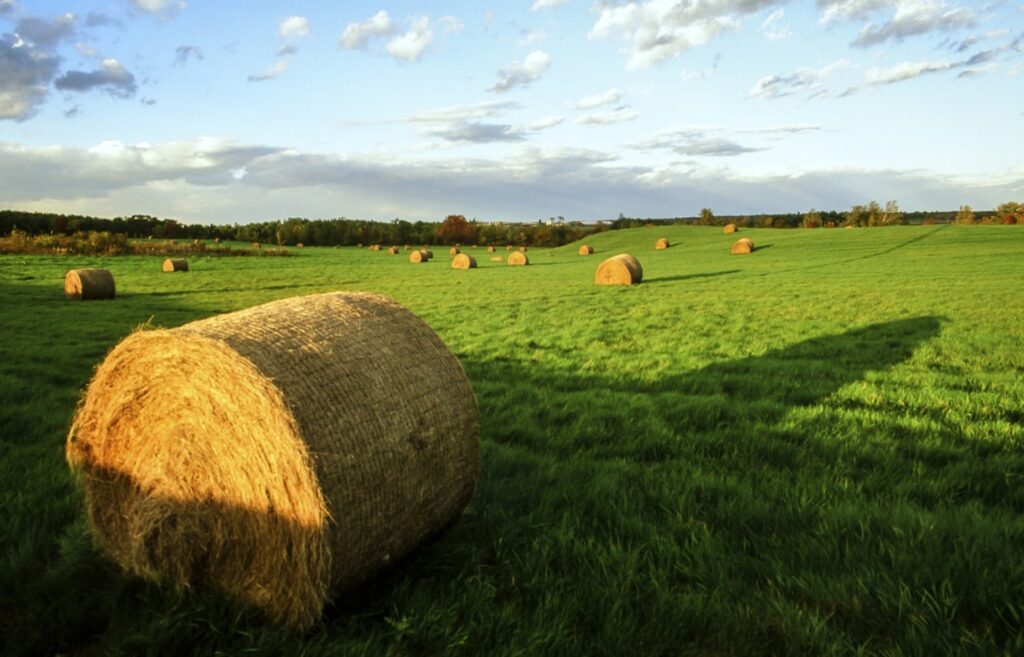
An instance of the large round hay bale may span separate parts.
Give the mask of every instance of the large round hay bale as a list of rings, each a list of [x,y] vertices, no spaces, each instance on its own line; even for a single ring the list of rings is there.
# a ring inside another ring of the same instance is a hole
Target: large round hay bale
[[[492,245],[488,245],[487,248],[487,252],[490,253],[494,253],[495,251],[495,247]]]
[[[731,234],[737,232],[738,228],[736,224],[732,223],[726,224],[723,228],[723,234]]]
[[[189,266],[186,259],[178,258],[166,258],[162,264],[162,272],[185,272],[189,271]]]
[[[507,265],[524,266],[530,264],[526,254],[520,251],[514,251],[509,254],[507,258]]]
[[[668,238],[661,238],[656,241],[655,246],[655,250],[661,250],[669,248],[670,244]]]
[[[452,246],[449,250],[449,255],[450,255],[454,256],[459,254],[461,250],[457,247]]]
[[[476,268],[477,266],[476,260],[472,257],[464,253],[460,253],[453,258],[451,264],[452,268],[459,269],[467,269]]]
[[[83,300],[106,299],[114,298],[116,293],[114,278],[111,272],[106,269],[78,269],[68,271],[65,276],[64,289],[66,297],[70,299]]]
[[[643,274],[642,266],[636,258],[628,254],[620,254],[604,260],[597,269],[595,276],[595,283],[599,285],[634,285],[642,282]]]
[[[412,263],[417,263],[428,262],[430,258],[425,252],[421,250],[417,250],[410,253],[409,260]]]
[[[578,250],[579,255],[589,255],[594,253],[594,249],[590,246],[585,244],[580,246],[579,251]]]
[[[428,249],[422,249],[419,251],[425,255],[427,259],[432,259],[434,256],[432,251]]]
[[[166,330],[143,330],[133,333],[112,350],[98,368],[73,421],[65,456],[84,487],[89,522],[95,542],[126,570],[150,580],[171,582],[178,587],[211,586],[261,609],[270,619],[305,628],[317,620],[330,592],[350,587],[399,559],[458,516],[475,490],[479,465],[478,415],[472,390],[459,362],[427,324],[389,298],[362,293],[332,293],[287,299]]]
[[[754,251],[754,243],[748,238],[742,238],[733,243],[731,250],[731,254],[749,254]]]

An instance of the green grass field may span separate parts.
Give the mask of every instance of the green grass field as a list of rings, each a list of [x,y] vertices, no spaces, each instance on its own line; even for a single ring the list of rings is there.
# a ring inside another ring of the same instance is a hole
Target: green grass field
[[[745,230],[759,248],[752,256],[732,256],[721,229],[679,226],[608,232],[588,240],[598,253],[582,258],[574,246],[530,251],[530,267],[491,263],[479,248],[479,270],[451,271],[440,247],[434,262],[412,266],[405,257],[352,249],[306,249],[294,258],[192,258],[188,274],[162,274],[159,258],[0,257],[0,555],[0,633],[4,653],[18,655],[262,654],[671,655],[1024,655],[1024,228],[994,226],[935,226],[845,230]],[[209,592],[176,593],[123,575],[91,547],[82,501],[63,459],[64,437],[79,394],[105,353],[138,325],[171,326],[277,299],[332,290],[367,290],[391,295],[426,320],[460,358],[474,386],[481,414],[482,466],[480,489],[464,516],[443,534],[356,591],[341,593],[320,624],[303,636],[268,625],[257,614]],[[63,299],[62,280],[67,268],[110,267],[119,284],[116,301],[76,303]],[[597,288],[591,282],[600,259],[625,251],[639,257],[645,282],[634,288]],[[652,242],[664,234],[674,247],[655,252]]]

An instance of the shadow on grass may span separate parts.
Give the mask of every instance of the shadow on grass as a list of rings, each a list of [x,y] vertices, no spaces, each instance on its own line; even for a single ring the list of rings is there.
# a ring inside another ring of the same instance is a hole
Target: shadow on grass
[[[659,277],[644,279],[644,284],[661,283],[717,277],[737,273],[742,270],[734,269],[715,272],[701,273]]]

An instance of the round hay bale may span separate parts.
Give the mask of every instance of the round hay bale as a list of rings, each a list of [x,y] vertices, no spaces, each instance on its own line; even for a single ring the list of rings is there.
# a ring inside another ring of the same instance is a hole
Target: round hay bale
[[[519,249],[520,252],[525,253],[526,253],[528,249],[527,248],[526,246],[520,246]]]
[[[409,260],[412,263],[417,263],[428,262],[430,258],[427,256],[425,252],[421,250],[417,250],[410,253]]]
[[[457,517],[475,490],[479,468],[479,425],[474,395],[461,365],[434,332],[420,319],[387,297],[357,293],[330,293],[287,299],[165,330],[138,330],[115,347],[97,369],[73,421],[66,446],[66,459],[84,487],[89,524],[96,544],[128,571],[150,580],[173,583],[177,588],[211,586],[262,610],[271,620],[306,628],[318,619],[331,591],[351,587],[399,559]]]
[[[392,246],[387,249],[387,253],[392,255],[396,255],[400,252],[397,246]]]
[[[302,249],[304,248],[304,244],[302,242],[299,242],[295,244],[297,249]]]
[[[670,244],[667,238],[661,238],[656,241],[655,246],[655,250],[661,250],[669,248]]]
[[[451,256],[457,255],[460,253],[460,249],[457,247],[453,247],[449,249],[449,255],[453,255]]]
[[[190,270],[186,259],[178,258],[173,259],[171,258],[166,258],[162,264],[162,272],[186,272]]]
[[[488,259],[492,262],[502,262],[504,261],[504,257],[496,255],[497,256],[492,256]]]
[[[520,251],[516,251],[509,254],[507,258],[507,265],[524,266],[530,264],[526,254]]]
[[[742,238],[733,243],[731,250],[731,254],[735,255],[738,254],[749,254],[754,251],[754,243],[748,238]]]
[[[469,269],[476,268],[477,266],[476,260],[472,257],[466,254],[461,253],[453,257],[451,267],[457,269]]]
[[[421,252],[425,255],[427,259],[433,259],[434,256],[432,251],[428,249],[421,249]]]
[[[216,244],[220,244],[221,242],[221,238],[217,237],[218,238],[214,238],[214,243]]]
[[[636,258],[628,254],[620,254],[604,260],[597,269],[595,276],[595,285],[634,285],[642,282],[643,274],[642,266]]]
[[[511,245],[507,245],[506,248],[507,251],[513,251],[513,246]]]
[[[77,269],[68,271],[65,276],[64,287],[65,294],[68,299],[84,300],[105,299],[111,299],[115,297],[116,292],[114,279],[112,273],[106,269]]]
[[[492,245],[488,245],[487,248],[487,252],[490,253],[494,253],[495,251],[495,247]]]
[[[260,242],[252,242],[252,248],[256,249],[260,249],[262,247],[261,246]]]
[[[731,223],[727,224],[723,227],[723,234],[731,234],[737,232],[738,228],[736,224]]]
[[[579,255],[590,255],[594,253],[594,249],[590,246],[585,244],[580,246],[579,251],[578,250]]]

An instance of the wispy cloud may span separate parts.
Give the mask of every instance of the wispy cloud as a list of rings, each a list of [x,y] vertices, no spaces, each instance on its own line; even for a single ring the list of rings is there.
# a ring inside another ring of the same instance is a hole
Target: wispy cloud
[[[350,23],[346,26],[339,39],[339,47],[352,50],[365,48],[370,40],[374,38],[390,36],[395,30],[395,26],[386,10],[381,10],[364,21]]]
[[[618,89],[613,88],[604,92],[584,97],[576,103],[576,109],[590,109],[605,105],[617,103],[621,98],[622,94]]]
[[[277,78],[287,70],[291,63],[291,59],[281,59],[272,64],[260,74],[254,74],[247,77],[248,82],[252,83],[268,81]]]
[[[854,47],[865,48],[891,41],[898,42],[910,37],[943,31],[947,32],[973,26],[975,22],[974,12],[964,7],[946,5],[944,0],[816,0],[820,11],[820,23],[827,25],[842,21],[866,21],[879,14],[892,9],[892,14],[880,23],[867,22],[852,43]]]
[[[190,58],[199,61],[203,60],[204,56],[202,51],[199,47],[191,45],[181,45],[176,48],[174,64],[180,66],[186,64]]]
[[[535,12],[546,9],[550,9],[567,4],[570,0],[534,0],[530,10]]]
[[[792,32],[788,26],[781,25],[780,22],[783,18],[785,14],[784,10],[780,9],[770,14],[760,25],[759,30],[765,38],[771,41],[785,40],[792,36]]]
[[[628,106],[620,106],[611,111],[585,114],[581,116],[577,119],[577,123],[585,125],[608,125],[630,121],[636,119],[640,114]]]
[[[514,62],[498,71],[498,81],[487,90],[496,93],[505,93],[516,87],[526,86],[540,79],[551,66],[551,58],[549,54],[540,50],[531,52],[522,62]]]
[[[183,0],[131,0],[131,4],[135,9],[151,16],[163,19],[172,18],[187,7],[187,3]]]
[[[776,99],[796,95],[800,95],[806,98],[816,98],[825,96],[829,94],[826,81],[832,74],[850,67],[850,62],[845,59],[841,59],[819,68],[803,67],[796,69],[792,74],[779,74],[762,77],[749,92],[749,96],[763,100]]]

